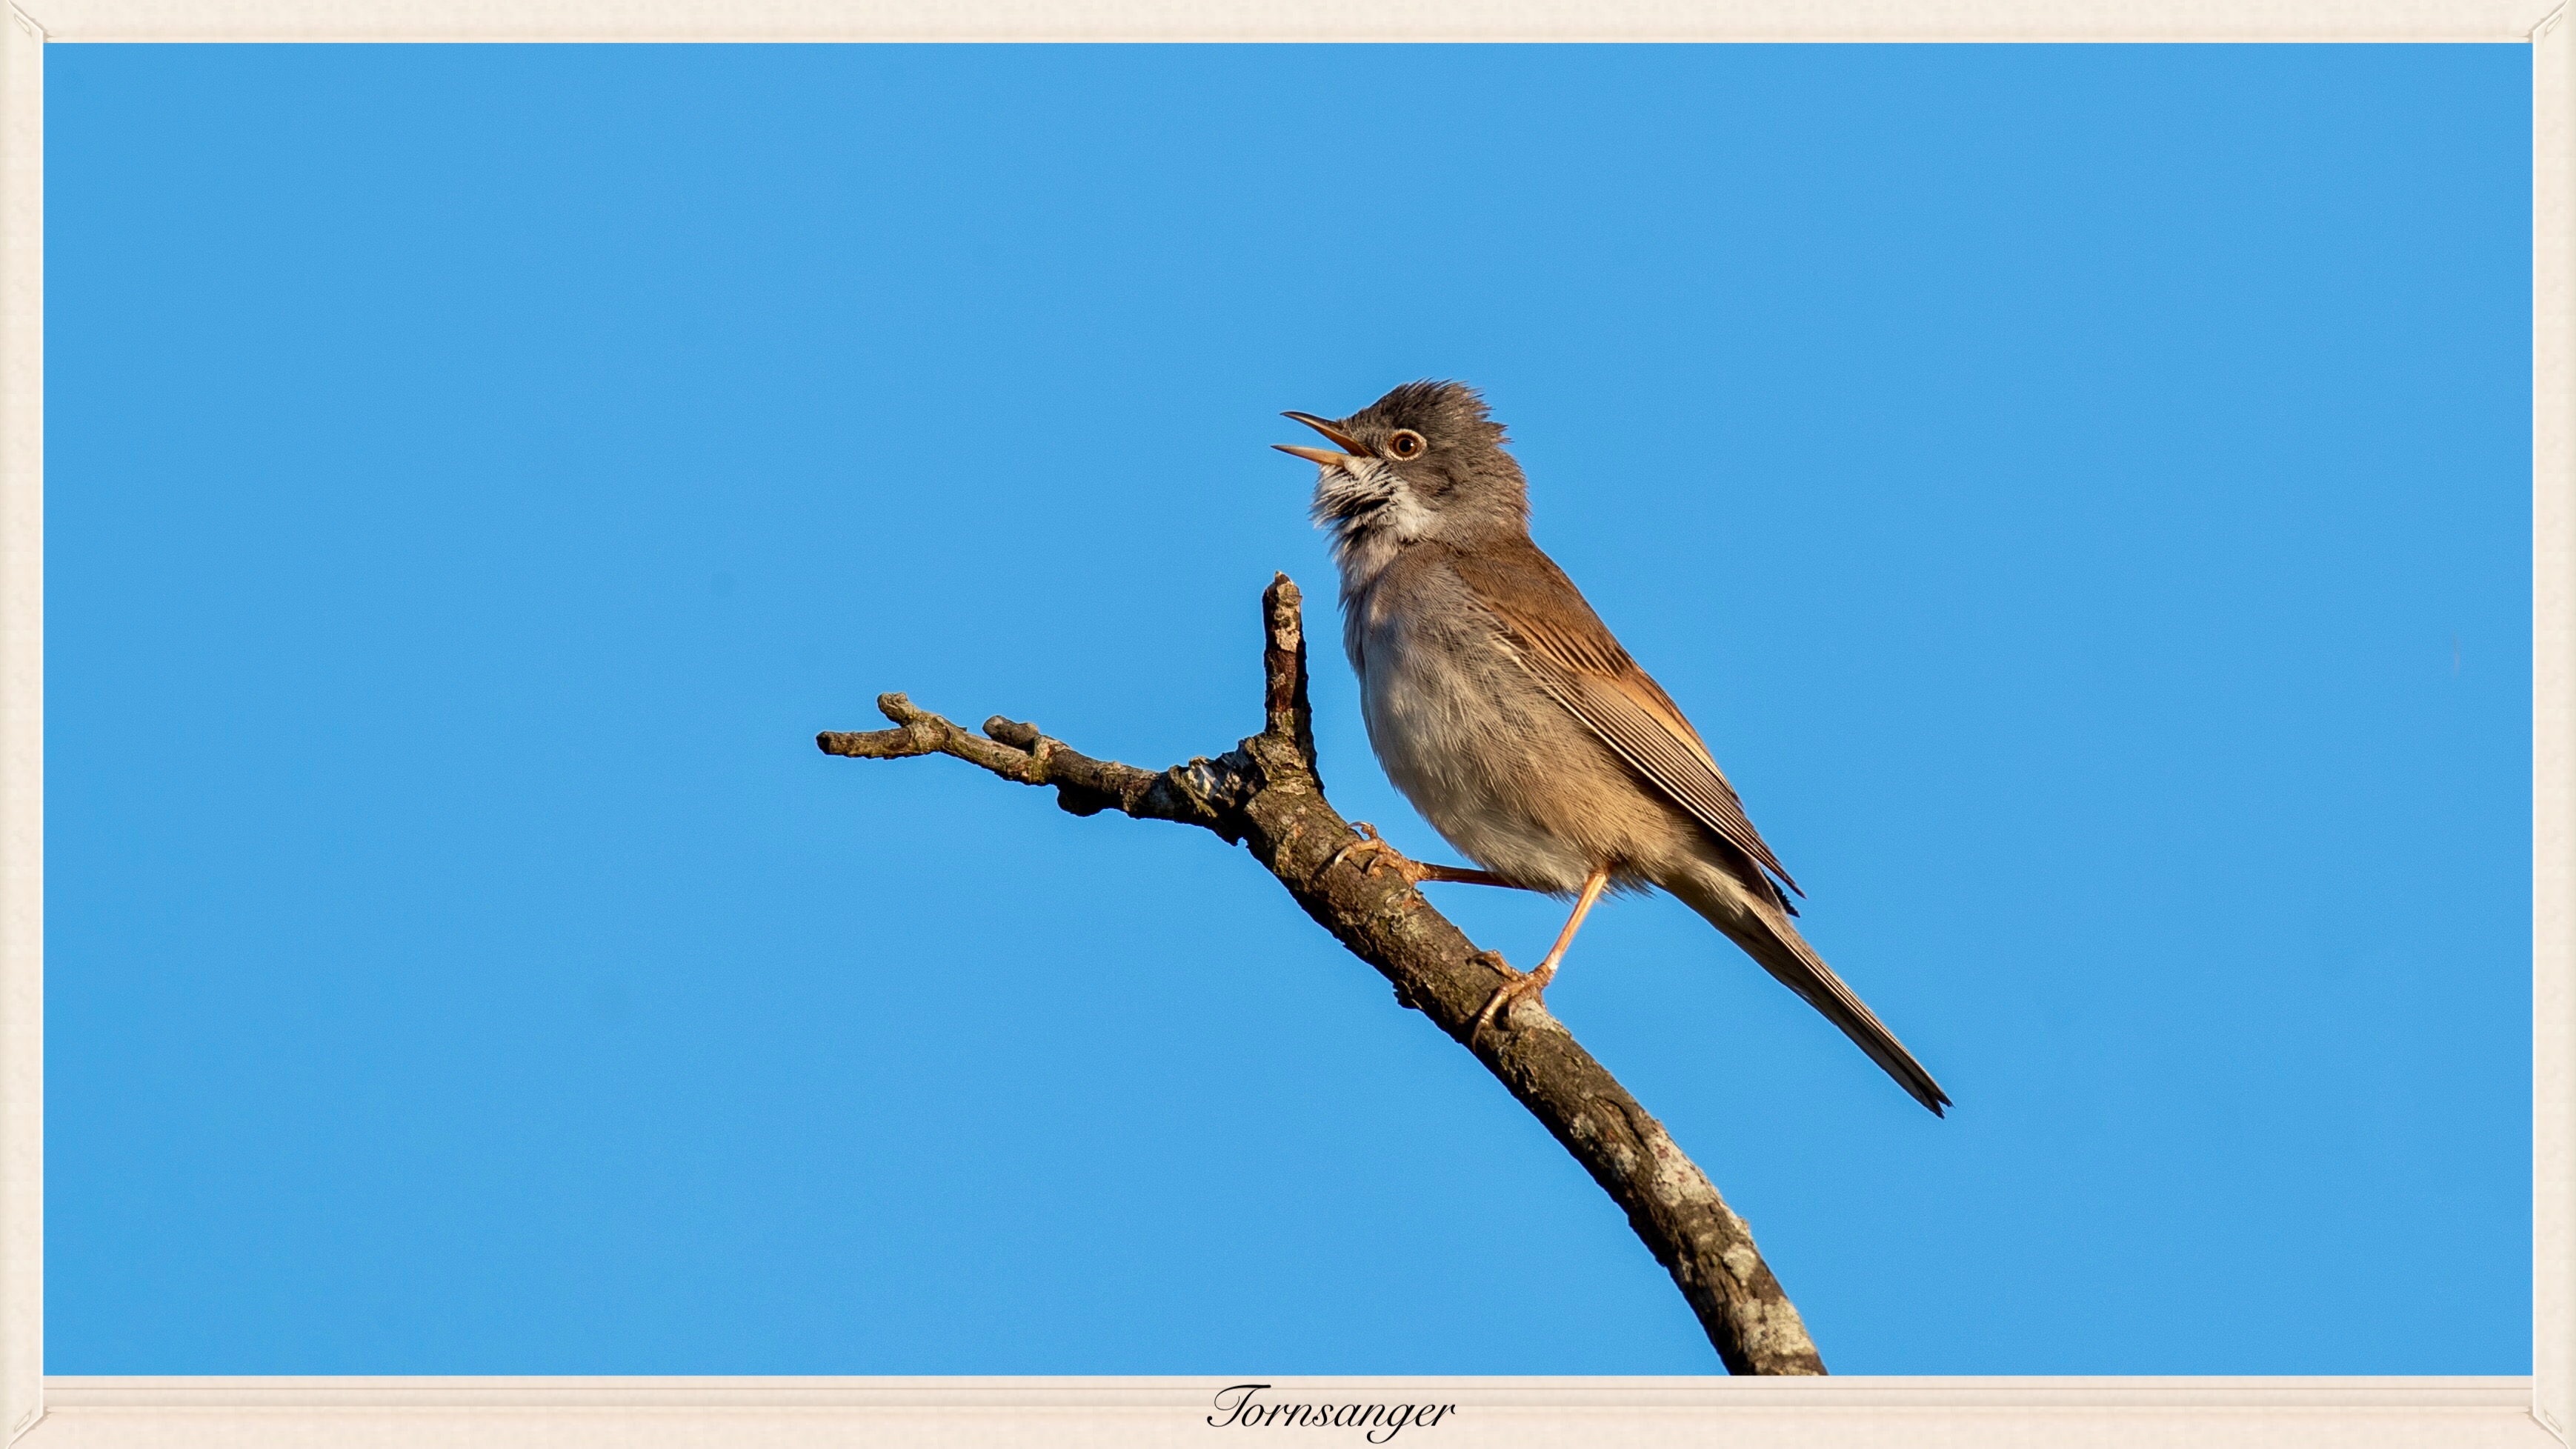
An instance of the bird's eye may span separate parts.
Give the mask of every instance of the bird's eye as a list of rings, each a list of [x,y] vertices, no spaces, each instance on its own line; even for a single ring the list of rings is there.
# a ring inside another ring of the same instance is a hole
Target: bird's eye
[[[1407,460],[1421,456],[1427,445],[1422,436],[1410,430],[1399,430],[1388,440],[1387,447],[1392,457],[1398,460]]]

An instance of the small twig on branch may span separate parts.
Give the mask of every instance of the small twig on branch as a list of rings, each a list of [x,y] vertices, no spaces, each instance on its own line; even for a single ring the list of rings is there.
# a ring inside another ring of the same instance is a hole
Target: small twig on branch
[[[879,760],[945,753],[1022,784],[1055,786],[1061,808],[1081,816],[1113,809],[1134,817],[1197,825],[1248,848],[1318,923],[1392,982],[1398,1003],[1422,1012],[1481,1061],[1624,1209],[1635,1232],[1674,1279],[1730,1372],[1773,1375],[1822,1374],[1825,1369],[1794,1308],[1756,1249],[1748,1228],[1654,1118],[1545,1010],[1524,1005],[1476,1040],[1475,1017],[1505,979],[1498,956],[1480,950],[1397,872],[1355,847],[1363,838],[1326,803],[1316,766],[1298,589],[1281,574],[1265,593],[1265,727],[1224,755],[1154,772],[1081,754],[1030,725],[993,716],[978,736],[892,692],[877,700],[894,729],[817,736],[825,753]]]

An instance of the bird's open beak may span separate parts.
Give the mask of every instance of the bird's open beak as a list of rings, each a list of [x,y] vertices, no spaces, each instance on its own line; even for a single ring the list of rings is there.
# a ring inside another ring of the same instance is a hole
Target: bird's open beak
[[[1330,421],[1303,412],[1289,411],[1282,414],[1315,430],[1340,448],[1340,452],[1298,445],[1272,445],[1278,450],[1326,467],[1359,463],[1367,456],[1366,450]]]

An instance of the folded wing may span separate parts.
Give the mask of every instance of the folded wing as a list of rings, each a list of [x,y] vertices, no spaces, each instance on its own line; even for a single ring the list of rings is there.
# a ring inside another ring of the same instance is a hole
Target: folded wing
[[[1546,691],[1667,797],[1794,892],[1800,889],[1747,817],[1737,794],[1674,702],[1624,651],[1562,572],[1532,544],[1456,555],[1457,571],[1499,622],[1507,642]]]

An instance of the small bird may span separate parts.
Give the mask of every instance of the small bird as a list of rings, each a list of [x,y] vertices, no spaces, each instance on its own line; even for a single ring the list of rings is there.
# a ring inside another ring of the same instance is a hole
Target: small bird
[[[1454,381],[1406,383],[1340,420],[1287,411],[1334,446],[1275,445],[1319,467],[1312,514],[1329,535],[1341,582],[1345,650],[1359,679],[1367,736],[1388,777],[1444,838],[1483,870],[1412,863],[1369,835],[1368,851],[1390,860],[1411,880],[1499,885],[1573,898],[1573,912],[1543,960],[1499,989],[1477,1018],[1478,1034],[1516,1000],[1540,1000],[1584,918],[1606,890],[1664,889],[1685,902],[1840,1029],[1936,1116],[1950,1098],[1792,925],[1794,881],[1748,819],[1738,796],[1677,706],[1616,641],[1568,577],[1530,538],[1526,479],[1478,392]]]

